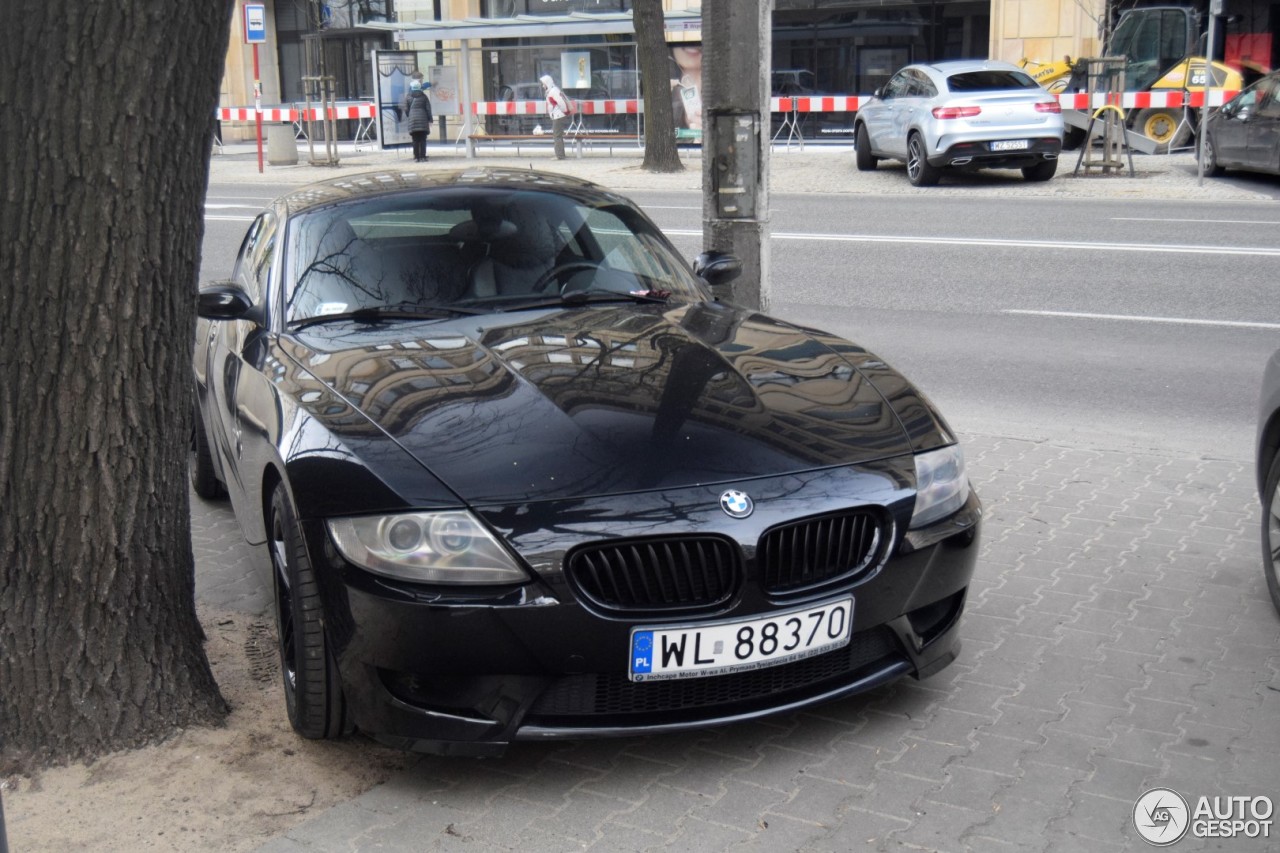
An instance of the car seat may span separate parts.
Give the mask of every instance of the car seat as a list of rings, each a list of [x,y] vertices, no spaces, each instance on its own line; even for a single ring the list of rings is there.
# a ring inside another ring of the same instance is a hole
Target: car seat
[[[511,204],[503,212],[502,227],[493,231],[486,243],[487,251],[472,264],[469,275],[468,297],[479,299],[511,295],[533,294],[535,284],[555,266],[560,241],[549,222],[535,210],[523,205]]]

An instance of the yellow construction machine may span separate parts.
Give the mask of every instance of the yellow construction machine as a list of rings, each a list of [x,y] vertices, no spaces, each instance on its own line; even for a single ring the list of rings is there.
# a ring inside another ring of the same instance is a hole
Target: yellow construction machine
[[[1130,92],[1177,93],[1184,98],[1206,90],[1236,92],[1255,77],[1270,70],[1273,38],[1270,33],[1225,34],[1227,62],[1213,61],[1211,79],[1206,72],[1206,47],[1197,10],[1184,7],[1150,7],[1125,10],[1103,50],[1104,57],[1124,58],[1124,90]],[[1158,153],[1188,145],[1196,122],[1195,112],[1187,106],[1154,105],[1127,110],[1127,127],[1151,142],[1137,146]],[[1084,73],[1085,61],[1067,56],[1061,61],[1040,62],[1024,58],[1019,64],[1048,91],[1056,93],[1089,91]],[[1069,127],[1065,146],[1076,147],[1083,139],[1089,116],[1064,110],[1064,117]],[[1242,45],[1266,56],[1255,56],[1241,52]]]

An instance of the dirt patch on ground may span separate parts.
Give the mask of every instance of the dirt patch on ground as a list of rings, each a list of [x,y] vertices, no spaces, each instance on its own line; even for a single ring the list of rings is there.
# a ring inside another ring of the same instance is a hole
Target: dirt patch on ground
[[[233,710],[224,728],[187,730],[156,746],[109,755],[89,764],[49,769],[33,776],[4,779],[4,808],[10,848],[17,853],[78,850],[129,851],[250,850],[309,817],[376,786],[417,759],[413,755],[383,748],[360,736],[337,742],[310,742],[295,736],[285,717],[273,628],[268,623],[238,613],[200,612],[208,638],[207,650],[216,678]]]

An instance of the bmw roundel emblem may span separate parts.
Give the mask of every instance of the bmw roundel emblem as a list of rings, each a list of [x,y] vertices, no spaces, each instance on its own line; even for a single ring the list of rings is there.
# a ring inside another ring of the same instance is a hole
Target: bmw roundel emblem
[[[736,490],[727,490],[720,495],[720,505],[724,512],[733,518],[745,518],[752,514],[754,507],[753,501],[746,493]]]

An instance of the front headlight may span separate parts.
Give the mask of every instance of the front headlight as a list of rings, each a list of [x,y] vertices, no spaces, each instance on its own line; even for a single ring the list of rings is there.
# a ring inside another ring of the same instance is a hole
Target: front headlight
[[[467,511],[442,511],[330,519],[327,524],[334,543],[348,561],[377,574],[414,582],[450,584],[507,584],[528,581],[529,577],[512,555]]]
[[[955,512],[965,504],[969,496],[969,484],[965,470],[963,453],[958,443],[915,455],[915,465],[917,484],[916,504],[909,528],[914,529],[929,525]]]

